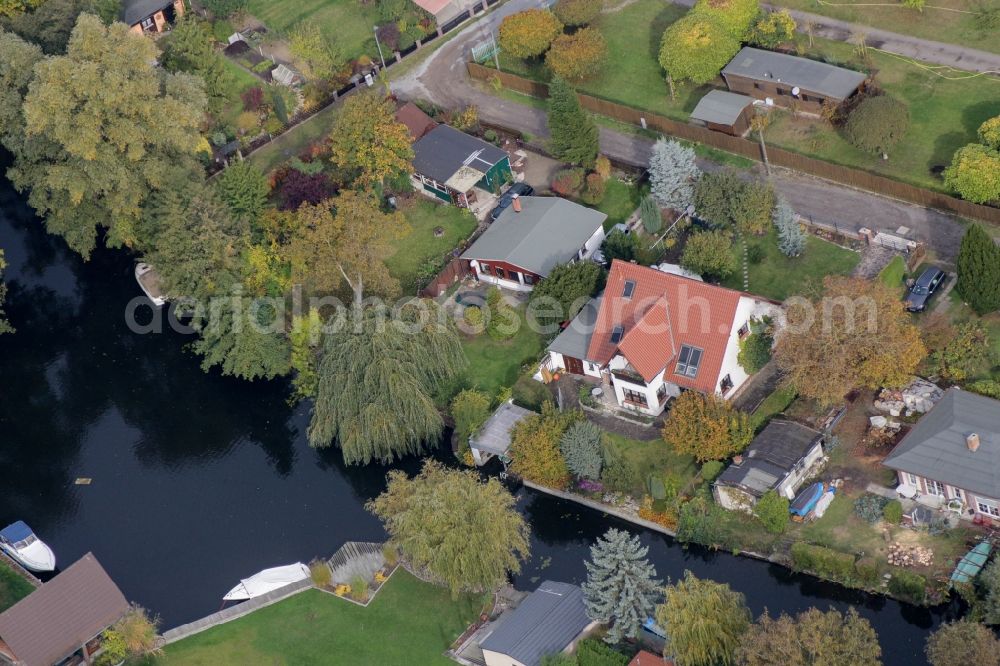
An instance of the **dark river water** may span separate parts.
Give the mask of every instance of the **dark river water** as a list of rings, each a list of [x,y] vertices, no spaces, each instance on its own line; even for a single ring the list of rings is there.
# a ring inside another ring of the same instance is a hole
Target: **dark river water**
[[[384,488],[385,467],[345,467],[336,449],[317,453],[305,440],[306,411],[286,404],[287,387],[281,382],[249,383],[201,371],[198,359],[183,349],[187,339],[175,333],[136,335],[125,326],[125,304],[139,293],[127,253],[101,250],[86,264],[43,230],[17,194],[0,180],[0,244],[7,254],[8,314],[18,333],[0,337],[0,525],[24,518],[55,551],[63,567],[92,550],[129,598],[160,614],[166,629],[218,610],[222,595],[242,578],[264,568],[331,554],[346,540],[381,540],[385,535],[380,524],[363,506]],[[661,577],[680,577],[685,569],[727,583],[744,593],[755,615],[763,611],[796,613],[809,607],[857,608],[879,631],[887,664],[921,664],[925,636],[948,615],[944,609],[927,610],[853,592],[755,560],[682,548],[660,534],[628,527],[640,534]],[[613,523],[592,510],[523,489],[518,503],[532,526],[532,558],[514,583],[529,590],[542,578],[581,582],[589,544]],[[413,472],[420,462],[411,458],[399,466]],[[90,485],[74,484],[78,477],[92,478]]]

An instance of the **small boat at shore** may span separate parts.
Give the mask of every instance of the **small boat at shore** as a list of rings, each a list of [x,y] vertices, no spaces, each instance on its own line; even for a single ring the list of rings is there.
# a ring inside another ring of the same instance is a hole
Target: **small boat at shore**
[[[974,547],[960,560],[951,576],[951,583],[967,583],[971,581],[979,574],[989,557],[992,550],[992,545],[990,541],[982,541]]]
[[[47,544],[37,538],[29,526],[22,521],[17,521],[0,530],[0,548],[12,558],[27,569],[34,572],[49,572],[55,570],[56,562],[54,554]]]
[[[304,564],[300,562],[294,564],[266,569],[243,580],[223,597],[223,601],[242,601],[263,595],[274,590],[310,577],[310,569]]]
[[[140,262],[135,266],[135,277],[140,287],[145,295],[155,306],[160,307],[164,306],[168,299],[161,289],[159,276],[155,269],[148,264]]]

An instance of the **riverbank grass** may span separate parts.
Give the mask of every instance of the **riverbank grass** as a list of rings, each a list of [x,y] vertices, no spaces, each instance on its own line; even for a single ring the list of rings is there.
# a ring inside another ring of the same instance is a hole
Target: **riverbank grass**
[[[148,663],[152,666],[222,666],[250,664],[310,664],[331,663],[362,666],[373,664],[452,664],[443,654],[450,645],[481,612],[485,598],[479,595],[463,595],[453,602],[447,589],[422,582],[404,570],[398,570],[368,607],[361,607],[324,592],[311,589],[232,621],[165,647],[163,655]]]
[[[434,277],[447,261],[446,255],[468,237],[476,227],[476,220],[468,210],[449,205],[439,204],[418,195],[401,205],[402,212],[410,226],[410,230],[393,243],[395,250],[393,254],[385,259],[390,274],[398,280],[405,294],[415,294],[422,279]],[[441,236],[434,235],[436,228],[441,230]]]
[[[5,562],[0,562],[0,612],[5,611],[22,599],[28,596],[35,588],[26,580],[16,572]]]

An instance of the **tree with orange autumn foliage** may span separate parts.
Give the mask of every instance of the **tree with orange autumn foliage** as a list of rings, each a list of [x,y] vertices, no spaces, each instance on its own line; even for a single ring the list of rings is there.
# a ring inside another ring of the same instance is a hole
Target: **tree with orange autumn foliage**
[[[540,9],[531,9],[508,16],[502,20],[499,30],[499,42],[503,51],[517,58],[529,58],[541,56],[549,47],[553,40],[562,33],[563,25],[551,11]]]
[[[571,35],[561,35],[554,40],[546,56],[546,63],[555,75],[571,81],[579,81],[597,74],[607,54],[607,44],[600,31],[592,27],[587,27],[578,30]]]
[[[529,416],[515,425],[511,432],[510,457],[514,460],[510,470],[525,479],[552,488],[562,489],[569,483],[570,475],[560,448],[561,438],[572,424],[583,419],[581,412],[561,412],[549,401],[542,406],[542,413]]]
[[[856,388],[899,387],[908,382],[927,353],[918,328],[912,322],[896,292],[879,282],[831,275],[824,280],[824,295],[819,299],[788,304],[787,325],[779,337],[774,357],[800,395],[814,399],[824,405],[839,403],[847,393]]]
[[[706,395],[693,391],[686,391],[674,400],[665,422],[662,434],[664,441],[678,453],[693,455],[700,462],[725,459],[743,450],[753,438],[753,428],[746,414],[736,410],[727,402],[714,394]]]

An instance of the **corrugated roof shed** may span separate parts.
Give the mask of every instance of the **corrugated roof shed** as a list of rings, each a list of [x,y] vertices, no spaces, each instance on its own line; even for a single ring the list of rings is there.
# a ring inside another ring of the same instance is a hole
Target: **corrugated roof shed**
[[[823,436],[817,431],[797,423],[781,420],[772,420],[754,439],[743,456],[743,461],[740,465],[732,464],[719,476],[716,483],[720,485],[740,487],[759,497],[768,491],[775,488],[782,478],[796,466]]]
[[[476,435],[472,439],[471,446],[479,450],[498,455],[504,455],[510,447],[510,431],[517,423],[535,413],[509,402],[505,402],[494,412]]]
[[[952,387],[942,398],[910,431],[883,462],[887,467],[910,473],[994,498],[1000,498],[1000,401]],[[979,448],[975,451],[969,450],[966,438],[972,434],[979,435]]]
[[[431,178],[441,183],[445,183],[460,169],[467,164],[484,173],[508,156],[506,152],[487,142],[446,125],[438,125],[413,144],[414,157],[412,162],[415,172]]]
[[[93,555],[88,553],[54,578],[0,615],[0,638],[10,649],[24,666],[49,666],[62,660],[99,633],[122,618],[130,608],[127,600]]]
[[[867,74],[800,57],[749,47],[744,47],[722,70],[722,76],[731,74],[759,81],[778,82],[837,99],[846,99],[866,80]]]
[[[738,120],[743,110],[752,105],[754,100],[748,96],[721,90],[712,90],[700,100],[691,114],[691,119],[713,124],[732,125]]]
[[[517,213],[514,206],[508,206],[462,256],[463,259],[506,262],[544,277],[556,264],[569,262],[602,225],[607,218],[606,214],[558,197],[521,196],[520,200],[522,211]]]
[[[586,613],[582,590],[577,586],[566,583],[545,581],[519,605],[517,609],[492,633],[480,643],[480,648],[506,655],[528,666],[536,666],[544,656],[561,652],[592,622]]]

